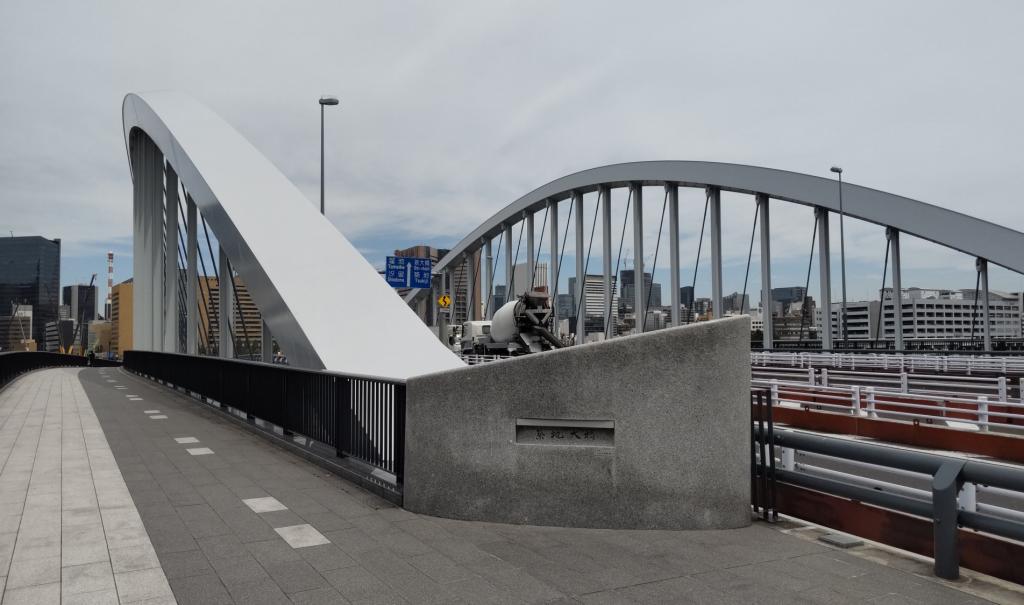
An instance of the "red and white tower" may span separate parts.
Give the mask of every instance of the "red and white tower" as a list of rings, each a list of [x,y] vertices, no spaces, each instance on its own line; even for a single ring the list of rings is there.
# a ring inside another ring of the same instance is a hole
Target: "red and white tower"
[[[113,275],[113,262],[114,254],[112,251],[108,251],[107,256],[107,294],[106,298],[104,318],[109,321],[111,317],[112,299]]]

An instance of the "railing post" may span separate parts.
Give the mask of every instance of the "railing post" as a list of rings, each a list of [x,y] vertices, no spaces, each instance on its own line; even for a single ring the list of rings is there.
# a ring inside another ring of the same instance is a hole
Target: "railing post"
[[[903,393],[909,393],[908,375],[906,371],[901,371],[900,375],[901,391]]]
[[[934,567],[935,576],[953,581],[959,577],[959,557],[957,539],[957,521],[958,513],[957,496],[963,483],[961,476],[961,472],[965,464],[965,460],[951,460],[942,465],[933,477],[932,486],[933,519]]]
[[[773,407],[778,405],[779,401],[779,385],[777,379],[772,379],[770,386],[770,402]]]
[[[867,393],[867,413],[868,417],[873,419],[877,419],[877,414],[875,404],[876,404],[875,397],[875,388],[870,386],[865,389]]]
[[[350,414],[351,398],[350,378],[340,376],[336,382],[336,407],[335,411],[336,439],[336,456],[345,457],[351,450],[351,418]]]
[[[821,386],[825,387],[829,387],[829,376],[827,368],[822,368],[820,373],[821,375]]]
[[[852,385],[852,411],[853,415],[857,416],[861,416],[861,387],[858,385]]]
[[[988,396],[979,396],[977,406],[977,415],[979,430],[987,432],[990,428],[988,423],[989,421]]]
[[[397,485],[402,486],[404,482],[405,435],[406,417],[406,383],[395,384],[394,395],[394,428],[395,448],[394,453],[395,457],[394,470]]]
[[[813,366],[808,366],[808,384],[812,386],[816,385],[815,370]]]
[[[1004,402],[1008,402],[1007,382],[1006,375],[997,377],[998,395],[999,401]]]

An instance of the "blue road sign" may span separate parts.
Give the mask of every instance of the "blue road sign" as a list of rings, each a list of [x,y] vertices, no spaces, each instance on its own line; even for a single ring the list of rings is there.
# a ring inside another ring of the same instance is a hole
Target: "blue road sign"
[[[397,288],[427,288],[431,287],[432,261],[428,258],[416,258],[388,256],[386,263],[385,277],[388,284]]]

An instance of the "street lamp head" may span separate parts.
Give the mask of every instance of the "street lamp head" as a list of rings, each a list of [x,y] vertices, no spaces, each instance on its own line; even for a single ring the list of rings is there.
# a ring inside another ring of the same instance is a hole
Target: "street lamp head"
[[[842,174],[843,170],[841,167],[836,166],[832,166],[829,170],[833,173],[839,174]]]
[[[319,99],[319,105],[328,105],[333,106],[339,104],[339,100],[335,97],[326,96]]]

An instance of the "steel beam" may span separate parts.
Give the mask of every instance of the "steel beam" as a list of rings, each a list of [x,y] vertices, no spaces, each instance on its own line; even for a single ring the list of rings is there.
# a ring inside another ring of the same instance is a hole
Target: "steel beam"
[[[163,253],[164,257],[163,280],[163,305],[162,350],[166,352],[178,353],[178,290],[179,276],[177,247],[178,243],[178,217],[179,211],[178,178],[176,172],[169,164],[165,164],[164,195],[165,199],[164,216]]]
[[[679,228],[679,203],[678,198],[679,188],[678,184],[671,184],[665,186],[669,201],[670,253],[670,274],[671,326],[679,326],[681,322],[679,273],[680,269]]]
[[[558,201],[549,199],[548,206],[549,240],[549,278],[548,291],[551,298],[552,315],[553,319],[552,331],[557,337],[559,334],[557,308],[555,297],[558,290],[556,281],[558,278],[558,269],[557,264],[559,259],[558,252],[558,246],[559,238],[558,229],[559,225],[558,216]]]
[[[535,236],[534,213],[529,211],[525,216],[527,232],[527,258],[526,275],[530,282],[521,286],[517,285],[517,289],[529,292],[534,289],[535,279],[535,271],[536,263],[534,243],[535,243]]]
[[[574,294],[574,306],[577,312],[576,323],[576,344],[582,344],[586,339],[585,328],[586,306],[583,301],[584,295],[585,268],[584,263],[585,259],[584,244],[584,217],[583,198],[581,193],[574,190],[572,194],[575,201],[576,212],[575,217],[575,260],[576,290]]]
[[[507,222],[504,226],[505,235],[504,239],[505,271],[505,299],[505,304],[514,298],[512,291],[514,270],[512,246],[512,224]]]
[[[712,314],[715,319],[723,317],[724,313],[722,295],[722,261],[721,208],[721,190],[716,187],[708,187],[709,196],[710,234],[711,262],[712,299]]]
[[[158,292],[157,276],[162,273],[163,267],[160,251],[162,214],[163,156],[150,138],[140,131],[131,137],[130,146],[133,186],[133,348],[141,350],[160,350],[158,323],[161,319],[162,292]]]
[[[771,268],[769,198],[766,194],[757,194],[756,199],[758,207],[760,239],[761,293],[761,299],[763,330],[763,338],[762,345],[764,349],[773,349],[773,303],[771,291]]]
[[[186,196],[186,247],[186,260],[187,264],[186,273],[186,354],[193,355],[198,355],[198,329],[199,315],[197,291],[198,279],[197,263],[198,243],[198,214],[196,205],[190,196]]]
[[[631,183],[631,188],[633,195],[633,234],[634,256],[634,307],[635,329],[636,333],[644,333],[646,325],[646,290],[644,280],[643,240],[643,214],[642,185],[638,183]]]
[[[890,256],[892,264],[892,291],[894,334],[894,344],[895,350],[900,351],[904,349],[903,334],[902,308],[901,258],[899,230],[888,226],[886,232],[890,245]],[[882,325],[877,328],[881,331],[880,338],[885,339],[885,323],[883,319]],[[884,304],[884,298],[880,304]],[[884,318],[884,305],[883,307],[883,316]]]
[[[466,321],[472,321],[476,319],[478,315],[474,311],[474,307],[479,301],[474,301],[475,285],[475,269],[473,260],[474,256],[474,252],[470,251],[466,256],[464,262],[464,274],[466,310]]]
[[[990,318],[990,299],[989,292],[988,261],[979,257],[976,261],[976,267],[980,277],[980,284],[982,300],[982,316],[984,349],[987,353],[992,351],[992,340]]]
[[[617,278],[612,273],[611,256],[612,243],[611,222],[611,189],[603,185],[599,190],[599,203],[602,219],[602,248],[603,314],[604,326],[606,339],[612,338],[615,332],[618,309],[613,307],[614,294]]]
[[[486,266],[485,272],[485,276],[487,287],[485,302],[485,318],[490,321],[493,317],[494,309],[494,275],[492,239],[488,237],[483,240]]]
[[[264,320],[262,323],[261,346],[261,358],[264,363],[273,363],[273,350],[272,335],[269,326]]]
[[[218,283],[219,303],[218,307],[219,329],[219,356],[223,358],[234,358],[234,343],[232,327],[232,323],[234,304],[232,282],[233,278],[229,260],[223,248],[219,248]]]
[[[829,226],[829,210],[817,206],[815,213],[818,224],[818,246],[820,293],[819,305],[822,310],[822,324],[820,330],[822,349],[832,349],[832,325],[830,279],[830,249]]]

